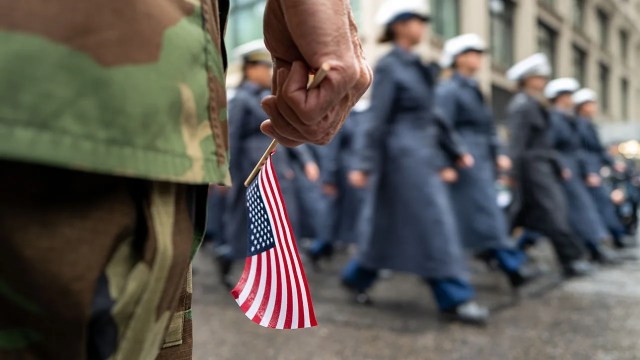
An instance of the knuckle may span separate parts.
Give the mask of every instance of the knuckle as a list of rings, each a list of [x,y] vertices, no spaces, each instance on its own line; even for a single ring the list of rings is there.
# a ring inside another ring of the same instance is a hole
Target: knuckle
[[[299,141],[293,140],[286,138],[282,138],[278,139],[278,142],[284,146],[289,148],[299,146],[301,143]]]
[[[319,139],[316,143],[317,145],[321,145],[322,146],[326,145],[330,142],[333,137],[332,135],[330,136],[325,136]]]
[[[369,88],[372,83],[372,79],[373,77],[371,71],[367,65],[367,69],[365,69],[362,73],[355,86],[357,92],[361,94],[365,94],[363,93]]]
[[[321,145],[321,144],[326,136],[326,133],[327,132],[323,131],[316,130],[308,134],[308,140],[313,143]]]
[[[354,61],[346,63],[344,69],[344,76],[345,82],[349,83],[350,84],[354,84],[358,81],[361,76],[361,69],[359,64],[354,58]]]

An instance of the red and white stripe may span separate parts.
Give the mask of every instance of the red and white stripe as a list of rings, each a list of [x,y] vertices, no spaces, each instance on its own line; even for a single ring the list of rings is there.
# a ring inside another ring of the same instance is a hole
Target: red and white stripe
[[[260,194],[260,200],[264,202],[276,243],[275,247],[258,255],[247,258],[243,274],[239,282],[233,290],[232,294],[246,316],[254,322],[265,327],[279,329],[293,329],[313,327],[317,325],[310,294],[309,289],[281,192],[270,156],[257,178]]]

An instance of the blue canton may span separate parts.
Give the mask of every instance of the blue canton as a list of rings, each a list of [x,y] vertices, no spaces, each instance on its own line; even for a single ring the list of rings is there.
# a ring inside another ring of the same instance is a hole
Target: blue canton
[[[250,185],[247,194],[247,201],[249,221],[248,222],[249,226],[248,253],[248,257],[254,256],[271,249],[275,246],[275,240],[265,204],[260,192],[259,185],[259,178]]]

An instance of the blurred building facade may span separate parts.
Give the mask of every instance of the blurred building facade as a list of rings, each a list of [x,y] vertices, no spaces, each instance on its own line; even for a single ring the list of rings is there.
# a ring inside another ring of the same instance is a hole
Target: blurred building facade
[[[490,46],[489,58],[480,76],[482,87],[492,103],[498,122],[504,122],[504,109],[515,88],[506,78],[504,73],[512,64],[536,52],[545,52],[550,58],[554,67],[554,77],[575,76],[583,85],[599,91],[602,109],[601,126],[606,141],[640,139],[640,0],[423,0],[430,2],[433,19],[430,29],[429,41],[418,49],[426,61],[437,61],[444,41],[458,34],[473,32],[482,36]],[[262,33],[262,14],[265,0],[232,0],[232,11],[227,31],[227,42],[230,49],[242,43],[260,38]],[[388,49],[388,45],[381,45],[376,42],[380,29],[374,20],[377,9],[384,0],[351,0],[368,58],[372,64]],[[231,82],[237,77],[232,66],[230,73]]]

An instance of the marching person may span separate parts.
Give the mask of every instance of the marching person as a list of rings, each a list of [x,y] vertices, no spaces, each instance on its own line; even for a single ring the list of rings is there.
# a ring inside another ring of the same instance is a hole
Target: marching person
[[[616,211],[625,228],[626,234],[635,238],[637,232],[638,220],[638,205],[640,202],[640,178],[634,164],[633,160],[622,158],[617,144],[609,146],[609,153],[618,161],[622,162],[623,166],[613,168],[607,182],[612,189],[611,198],[616,206]],[[633,241],[628,245],[635,246],[636,241]]]
[[[227,259],[232,250],[227,243],[225,239],[225,228],[224,223],[227,206],[227,198],[229,191],[228,187],[217,185],[209,185],[209,195],[207,201],[207,219],[206,230],[203,237],[203,245],[210,243],[212,251],[219,268],[219,274],[221,282],[228,289],[231,285],[227,278],[231,264],[229,261],[222,261]]]
[[[430,286],[440,311],[448,319],[483,325],[488,319],[489,311],[474,301],[474,290],[468,280],[466,262],[455,226],[451,204],[446,194],[446,188],[438,173],[438,128],[434,103],[435,78],[431,72],[411,50],[422,41],[429,15],[426,2],[419,0],[387,0],[379,10],[377,19],[385,30],[380,42],[393,42],[393,49],[379,61],[375,71],[375,82],[363,135],[360,139],[353,171],[349,173],[350,183],[359,188],[367,187],[362,212],[358,223],[359,235],[358,254],[343,271],[343,284],[353,291],[358,302],[370,302],[367,292],[378,277],[378,270],[387,269],[417,274]]]
[[[334,234],[333,238],[335,242],[349,244],[356,241],[357,235],[353,225],[358,217],[362,200],[362,190],[354,188],[348,181],[348,175],[353,166],[357,153],[356,145],[358,136],[367,121],[370,104],[370,100],[361,100],[354,108],[350,115],[349,120],[330,144],[324,149],[322,161],[324,165],[322,175],[323,190],[326,195],[333,199],[334,210],[331,216]]]
[[[369,106],[369,100],[361,100],[354,108],[345,124],[340,131],[329,144],[319,149],[322,191],[326,199],[325,213],[315,215],[323,220],[326,230],[326,238],[314,241],[307,253],[316,268],[320,260],[332,258],[336,245],[348,245],[356,242],[357,234],[355,224],[361,207],[362,195],[362,189],[357,189],[348,183],[347,175],[351,169],[356,152],[355,145],[356,137],[366,118],[366,111]]]
[[[2,2],[0,14],[0,129],[0,285],[0,335],[0,359],[191,359],[192,338],[190,264],[204,233],[207,184],[228,184],[224,31],[229,8],[229,0],[193,1],[88,0],[81,2],[63,0],[37,3],[29,1]],[[276,62],[278,91],[264,102],[271,119],[263,124],[262,130],[288,145],[329,142],[372,79],[363,57],[348,0],[267,1],[264,20],[265,36]],[[305,91],[309,70],[320,68],[326,62],[333,68],[317,90]]]
[[[222,283],[231,289],[232,284],[227,277],[234,261],[245,259],[247,254],[248,212],[244,182],[271,142],[269,137],[264,136],[260,128],[262,123],[268,116],[261,107],[262,100],[271,93],[272,59],[262,40],[256,40],[238,47],[235,51],[238,57],[242,59],[242,81],[230,99],[228,107],[229,116],[230,170],[233,185],[229,191],[224,221],[224,241],[227,246],[218,248],[227,250],[226,252],[217,254]],[[299,230],[299,204],[296,190],[295,175],[290,149],[280,147],[273,158],[273,162],[293,228]]]
[[[450,79],[443,82],[437,88],[435,102],[444,117],[461,137],[467,149],[474,158],[474,165],[466,169],[457,169],[457,180],[449,186],[459,230],[465,248],[487,261],[495,261],[508,278],[514,288],[519,287],[534,278],[535,274],[523,267],[526,260],[526,255],[512,246],[504,211],[498,206],[496,185],[498,172],[511,170],[511,160],[504,154],[500,140],[497,134],[492,114],[474,77],[481,68],[486,48],[484,41],[477,34],[465,34],[448,40],[445,44],[441,65],[454,71]]]
[[[321,163],[320,155],[321,147],[313,145],[302,145],[293,149],[287,149],[292,153],[293,163],[293,168],[296,174],[295,178],[296,192],[300,209],[299,222],[300,228],[296,235],[300,239],[311,239],[307,253],[314,266],[318,265],[318,260],[323,257],[328,257],[332,255],[331,239],[332,235],[328,225],[327,213],[329,209],[329,200],[323,192],[321,179],[324,169],[320,167]]]
[[[573,93],[578,90],[580,86],[577,80],[570,78],[560,78],[550,81],[547,85],[544,92],[546,98],[551,102],[552,106],[550,113],[551,127],[551,140],[552,144],[559,154],[563,166],[569,174],[565,180],[561,183],[567,200],[569,221],[574,233],[583,241],[590,254],[592,260],[602,264],[609,264],[618,262],[613,255],[602,245],[609,237],[608,232],[587,189],[584,181],[586,170],[585,155],[578,127],[578,120],[574,115]],[[593,174],[589,174],[586,181],[590,181],[589,176],[597,176]]]
[[[598,112],[597,94],[593,90],[584,88],[578,91],[573,96],[573,100],[576,114],[578,118],[577,123],[583,146],[585,150],[586,172],[583,176],[584,180],[600,214],[612,237],[614,245],[618,248],[624,248],[626,245],[624,241],[625,229],[617,213],[609,193],[605,187],[601,175],[601,170],[604,166],[621,172],[625,170],[623,164],[617,163],[602,144],[598,131],[594,122]]]
[[[514,164],[512,173],[515,186],[514,201],[510,209],[511,227],[520,226],[544,234],[551,240],[565,276],[570,277],[587,275],[591,273],[593,268],[589,263],[582,260],[583,250],[568,221],[568,209],[561,183],[570,177],[569,171],[564,166],[557,151],[553,148],[550,137],[550,120],[544,97],[544,90],[551,72],[551,67],[545,54],[538,53],[517,63],[507,73],[507,77],[518,84],[519,91],[512,99],[507,109],[510,131],[509,154]]]

